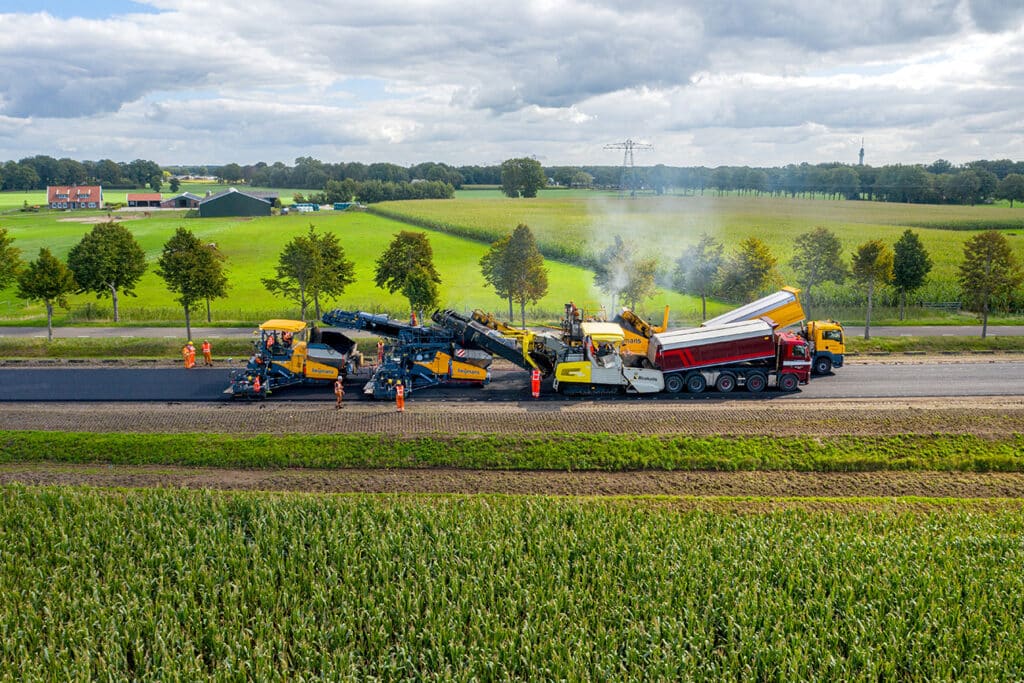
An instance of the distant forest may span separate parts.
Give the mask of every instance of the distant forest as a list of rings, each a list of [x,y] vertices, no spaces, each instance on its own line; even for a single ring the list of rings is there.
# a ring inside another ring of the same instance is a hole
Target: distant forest
[[[940,159],[930,164],[871,166],[834,163],[794,164],[778,167],[720,166],[716,168],[655,165],[624,169],[619,166],[552,166],[544,168],[550,184],[559,187],[580,187],[660,194],[705,192],[798,197],[821,197],[916,203],[979,204],[1001,199],[1024,202],[1024,162],[980,160],[958,165]],[[61,160],[40,155],[0,165],[0,186],[4,190],[39,190],[51,185],[98,184],[111,189],[151,187],[158,190],[165,175],[215,177],[225,182],[284,189],[325,190],[329,181],[363,183],[378,182],[399,184],[429,181],[448,184],[457,189],[470,185],[501,185],[501,166],[452,166],[443,163],[427,162],[406,167],[389,163],[325,162],[309,157],[299,157],[291,167],[281,162],[244,165],[232,163],[221,166],[164,166],[145,160],[126,162]]]

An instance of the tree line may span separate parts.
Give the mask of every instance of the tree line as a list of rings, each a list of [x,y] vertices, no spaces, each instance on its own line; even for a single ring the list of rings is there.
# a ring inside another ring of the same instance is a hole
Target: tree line
[[[0,165],[0,186],[3,190],[22,191],[43,190],[50,186],[64,186],[97,184],[109,188],[137,188],[150,187],[155,192],[159,192],[163,182],[163,170],[156,162],[139,159],[125,163],[105,159],[98,161],[78,161],[68,158],[57,159],[43,154],[16,161],[8,161]]]

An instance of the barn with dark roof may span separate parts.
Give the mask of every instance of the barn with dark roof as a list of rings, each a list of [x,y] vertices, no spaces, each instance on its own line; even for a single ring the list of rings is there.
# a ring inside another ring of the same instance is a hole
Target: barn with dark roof
[[[205,198],[199,203],[200,217],[266,216],[271,215],[271,209],[278,193],[266,192],[243,192],[232,187],[224,191]]]

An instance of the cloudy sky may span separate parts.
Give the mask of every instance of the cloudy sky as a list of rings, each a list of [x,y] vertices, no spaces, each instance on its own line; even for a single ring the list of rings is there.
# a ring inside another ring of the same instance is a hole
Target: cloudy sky
[[[984,158],[1024,159],[1024,0],[773,0],[491,1],[378,0],[374,2],[207,0],[0,0],[0,161],[38,154],[79,159],[151,159],[162,164],[286,162],[308,155],[327,161],[492,164],[513,156],[534,156],[545,164],[621,164],[621,154],[603,146],[630,139],[654,146],[636,154],[636,164],[703,165],[777,165],[795,162],[855,161],[863,137],[867,164],[928,163],[942,157],[955,163]]]

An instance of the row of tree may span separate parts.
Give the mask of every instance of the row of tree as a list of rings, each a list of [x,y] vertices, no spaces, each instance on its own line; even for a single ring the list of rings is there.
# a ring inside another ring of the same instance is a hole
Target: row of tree
[[[0,290],[17,283],[17,297],[27,300],[44,303],[47,315],[48,339],[52,339],[52,319],[55,306],[68,307],[68,296],[73,293],[95,293],[98,298],[112,299],[114,321],[120,321],[119,296],[134,296],[134,289],[147,268],[145,254],[130,231],[114,221],[98,224],[69,250],[66,264],[58,258],[47,248],[41,248],[36,259],[25,264],[6,229],[0,228]],[[190,313],[205,301],[208,322],[211,318],[210,300],[226,296],[228,286],[223,257],[213,243],[204,243],[186,228],[179,228],[163,247],[156,272],[184,308],[187,332],[191,338]]]
[[[447,182],[437,181],[396,182],[375,180],[361,181],[347,179],[342,181],[328,180],[323,192],[311,193],[305,198],[300,194],[294,195],[297,202],[306,200],[320,204],[331,204],[337,202],[349,202],[355,200],[367,204],[388,201],[419,199],[451,199],[454,195],[454,187]]]
[[[880,286],[892,285],[899,294],[900,316],[903,320],[907,296],[923,286],[933,262],[915,232],[907,229],[892,247],[879,240],[870,240],[858,246],[848,262],[843,257],[841,241],[828,229],[819,227],[797,237],[789,264],[795,272],[810,314],[816,287],[827,282],[841,284],[851,277],[867,298],[865,338],[870,338],[871,315],[876,292]],[[748,301],[779,286],[782,281],[777,269],[778,260],[758,237],[751,237],[742,241],[731,256],[725,258],[723,244],[706,234],[676,261],[671,280],[677,290],[702,297],[702,319],[706,319],[706,297],[719,296],[736,301]],[[1006,304],[1024,281],[1024,271],[1005,236],[996,230],[978,234],[966,241],[958,275],[967,310],[976,312],[981,316],[983,338],[987,333],[988,314],[998,304]]]
[[[68,158],[57,159],[43,154],[16,161],[8,161],[0,165],[0,187],[4,190],[24,191],[39,190],[56,185],[80,185],[97,184],[110,188],[134,188],[149,187],[158,192],[163,182],[163,170],[153,161],[139,159],[126,163],[106,159],[98,161],[78,161]]]

